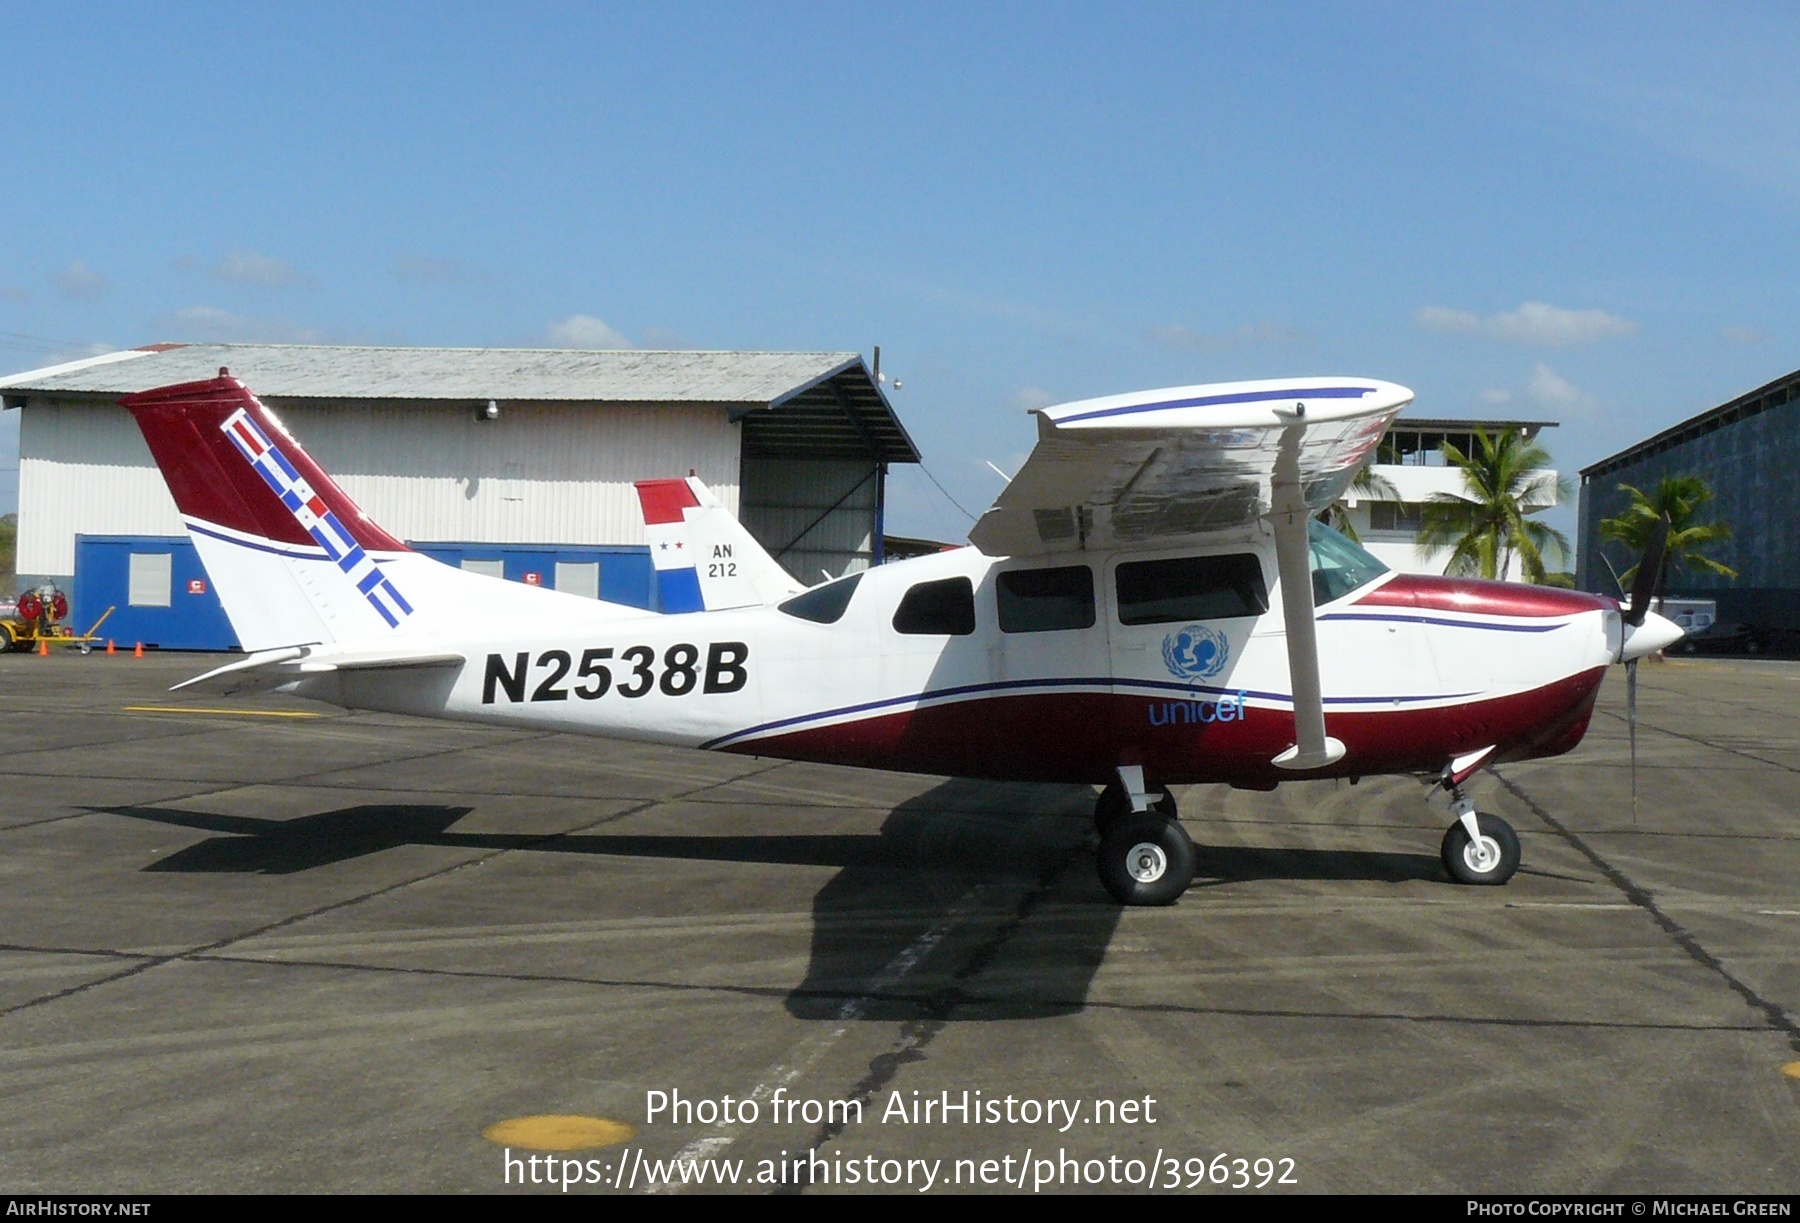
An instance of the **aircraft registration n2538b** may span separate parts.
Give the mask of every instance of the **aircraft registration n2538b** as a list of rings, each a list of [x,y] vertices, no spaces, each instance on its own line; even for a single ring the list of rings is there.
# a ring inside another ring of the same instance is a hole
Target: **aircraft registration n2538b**
[[[1661,649],[1681,636],[1674,624],[1598,596],[1533,586],[1397,574],[1313,517],[1341,493],[1412,393],[1399,385],[1348,377],[1191,386],[1077,402],[1037,412],[1039,439],[1025,465],[970,533],[973,546],[881,566],[806,589],[786,574],[697,480],[647,480],[638,486],[664,610],[654,613],[460,571],[409,550],[354,505],[249,390],[222,370],[219,377],[127,397],[247,656],[188,683],[223,691],[271,687],[352,708],[530,726],[755,755],[981,778],[1057,780],[1098,785],[1099,875],[1121,903],[1170,903],[1192,882],[1196,856],[1167,787],[1206,781],[1269,789],[1282,780],[1401,773],[1439,780],[1453,797],[1442,859],[1458,882],[1505,883],[1519,864],[1518,839],[1501,818],[1476,812],[1461,783],[1483,764],[1565,753],[1583,737],[1606,666]]]

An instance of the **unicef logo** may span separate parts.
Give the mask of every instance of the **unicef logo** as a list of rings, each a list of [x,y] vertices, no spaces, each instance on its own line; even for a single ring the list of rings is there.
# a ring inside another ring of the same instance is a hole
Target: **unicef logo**
[[[1162,648],[1163,657],[1168,670],[1177,677],[1199,680],[1215,678],[1223,670],[1229,658],[1229,640],[1218,631],[1201,624],[1191,624],[1166,636]]]

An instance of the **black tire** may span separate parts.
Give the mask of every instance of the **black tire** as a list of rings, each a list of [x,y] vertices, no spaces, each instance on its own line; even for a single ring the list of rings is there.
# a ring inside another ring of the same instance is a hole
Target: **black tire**
[[[1132,815],[1117,821],[1102,836],[1097,862],[1101,882],[1111,896],[1123,906],[1165,906],[1176,901],[1193,881],[1196,859],[1193,843],[1179,822],[1148,815]]]
[[[1441,846],[1441,860],[1452,880],[1460,884],[1498,886],[1508,882],[1520,865],[1521,851],[1518,839],[1510,824],[1499,816],[1477,812],[1477,822],[1483,838],[1492,842],[1496,853],[1490,865],[1482,863],[1473,852],[1469,835],[1460,820],[1452,824],[1445,834]]]
[[[17,640],[16,631],[11,625],[0,621],[0,653],[11,652],[17,648]]]
[[[1122,785],[1115,781],[1105,787],[1096,800],[1094,818],[1096,830],[1103,836],[1118,821],[1136,814],[1132,812],[1129,799]],[[1177,807],[1171,791],[1167,786],[1158,786],[1156,790],[1157,795],[1146,815],[1153,815],[1172,820],[1178,818]]]

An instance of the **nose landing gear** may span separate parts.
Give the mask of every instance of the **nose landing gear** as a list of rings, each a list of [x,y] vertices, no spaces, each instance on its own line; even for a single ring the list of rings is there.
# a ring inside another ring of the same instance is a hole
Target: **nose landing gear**
[[[1441,846],[1441,859],[1447,872],[1455,882],[1471,885],[1501,885],[1508,881],[1520,866],[1521,850],[1517,836],[1509,823],[1497,815],[1476,812],[1473,803],[1457,787],[1452,807],[1457,819],[1445,833]]]

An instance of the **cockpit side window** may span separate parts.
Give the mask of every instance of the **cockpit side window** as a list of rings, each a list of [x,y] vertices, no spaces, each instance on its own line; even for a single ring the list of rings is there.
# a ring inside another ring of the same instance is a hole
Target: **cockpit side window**
[[[1268,609],[1267,592],[1261,565],[1255,554],[1230,554],[1123,563],[1114,571],[1119,621],[1126,625],[1136,625],[1233,618],[1260,615]]]
[[[1314,602],[1316,607],[1339,599],[1388,572],[1388,567],[1340,533],[1315,518],[1309,525],[1309,550]]]
[[[843,616],[862,576],[858,573],[810,589],[778,605],[780,611],[795,617],[823,624],[834,624]]]
[[[972,582],[966,576],[916,584],[908,590],[896,610],[892,625],[898,633],[920,635],[971,635],[976,627]]]

